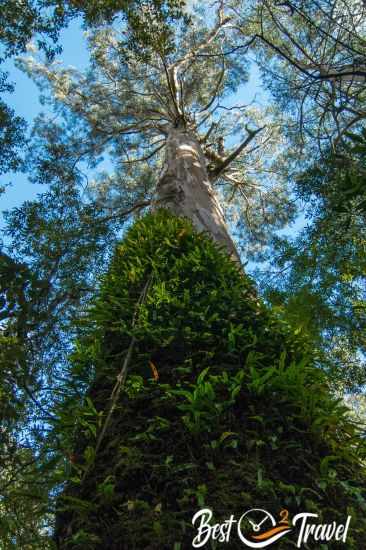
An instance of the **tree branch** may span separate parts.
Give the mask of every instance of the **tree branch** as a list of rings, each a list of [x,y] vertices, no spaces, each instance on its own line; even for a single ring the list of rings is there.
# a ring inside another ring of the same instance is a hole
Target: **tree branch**
[[[253,131],[248,129],[248,135],[244,141],[228,156],[219,164],[215,168],[209,172],[209,176],[211,180],[217,179],[220,175],[231,163],[231,162],[235,160],[245,148],[256,136],[260,132],[266,127],[264,126]]]

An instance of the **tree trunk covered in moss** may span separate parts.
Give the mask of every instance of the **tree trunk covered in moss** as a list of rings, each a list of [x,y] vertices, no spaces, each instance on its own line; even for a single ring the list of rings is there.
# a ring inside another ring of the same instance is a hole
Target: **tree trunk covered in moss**
[[[159,206],[163,206],[176,215],[189,218],[192,222],[194,227],[200,232],[205,231],[218,243],[226,248],[232,258],[239,262],[240,260],[234,244],[229,234],[222,209],[210,182],[206,166],[206,159],[199,143],[194,134],[182,125],[176,128],[172,127],[169,131],[166,144],[165,163],[157,185],[157,202]]]
[[[366,455],[365,444],[353,445],[359,431],[342,406],[329,392],[324,374],[315,366],[308,345],[300,335],[296,335],[263,304],[254,299],[252,282],[213,240],[195,231],[189,221],[160,209],[136,222],[128,231],[116,252],[87,318],[73,356],[72,384],[91,382],[85,403],[79,408],[68,400],[63,413],[71,433],[64,435],[64,440],[74,442],[74,455],[69,474],[69,484],[60,499],[57,532],[59,547],[63,550],[188,550],[197,531],[192,525],[192,516],[205,506],[213,511],[214,523],[226,521],[233,514],[237,521],[245,511],[254,507],[267,510],[277,517],[284,506],[289,512],[290,520],[298,511],[319,513],[319,520],[344,522],[350,509],[352,516],[352,532],[347,542],[347,550],[358,550],[363,547],[366,528],[366,485],[364,469],[359,465]],[[119,395],[115,387],[126,359],[130,357],[126,381]],[[231,550],[242,550],[243,544],[233,532],[227,547]],[[293,548],[296,537],[279,542],[280,549]],[[113,414],[109,416],[111,402],[117,397]]]

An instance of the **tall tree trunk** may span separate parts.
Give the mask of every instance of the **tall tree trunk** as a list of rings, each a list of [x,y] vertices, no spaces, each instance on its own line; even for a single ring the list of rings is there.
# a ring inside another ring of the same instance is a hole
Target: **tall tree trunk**
[[[226,247],[231,257],[240,263],[240,259],[235,246],[229,234],[221,207],[209,179],[206,164],[206,159],[199,143],[192,132],[183,127],[173,128],[169,131],[167,139],[165,163],[157,185],[157,204],[162,205],[175,214],[189,218],[197,230],[208,232],[214,240]]]

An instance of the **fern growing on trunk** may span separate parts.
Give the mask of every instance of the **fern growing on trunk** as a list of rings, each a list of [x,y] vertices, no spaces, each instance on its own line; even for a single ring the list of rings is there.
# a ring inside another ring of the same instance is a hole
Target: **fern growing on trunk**
[[[59,548],[157,549],[190,548],[195,534],[191,524],[194,513],[204,506],[213,510],[215,521],[223,521],[232,514],[241,515],[247,508],[260,507],[278,513],[285,506],[292,515],[301,509],[343,522],[347,511],[353,518],[347,549],[359,548],[365,532],[365,477],[360,463],[365,453],[365,444],[354,445],[357,430],[344,407],[331,395],[321,369],[316,369],[309,345],[257,299],[253,285],[224,250],[207,235],[197,233],[188,220],[176,217],[163,209],[137,220],[119,245],[93,305],[82,324],[80,337],[73,358],[72,382],[92,380],[85,400],[77,406],[72,398],[63,404],[59,432],[66,445],[73,445],[73,457],[69,467],[69,482],[60,497],[56,532]],[[229,548],[242,548],[242,543],[233,539]],[[278,547],[286,548],[289,543],[283,540]]]

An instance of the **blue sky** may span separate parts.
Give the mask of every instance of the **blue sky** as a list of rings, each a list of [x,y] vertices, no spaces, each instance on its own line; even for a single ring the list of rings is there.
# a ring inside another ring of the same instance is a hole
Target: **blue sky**
[[[9,73],[9,81],[15,84],[15,92],[3,95],[7,104],[15,110],[16,114],[23,117],[28,122],[28,130],[30,130],[34,119],[40,112],[46,109],[39,103],[39,90],[32,80],[24,73],[16,67],[13,60],[8,60],[2,65],[2,69]],[[61,33],[61,43],[64,51],[57,57],[67,66],[72,65],[80,69],[82,69],[88,65],[88,52],[86,46],[86,40],[81,27],[81,22],[77,20],[71,23],[70,26]],[[29,182],[25,174],[17,173],[18,174],[11,173],[1,176],[0,184],[4,184],[10,183],[13,185],[7,189],[6,193],[0,196],[0,211],[6,210],[19,205],[25,200],[30,200],[34,198],[38,192],[42,192],[45,188],[41,185],[33,184]]]

